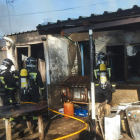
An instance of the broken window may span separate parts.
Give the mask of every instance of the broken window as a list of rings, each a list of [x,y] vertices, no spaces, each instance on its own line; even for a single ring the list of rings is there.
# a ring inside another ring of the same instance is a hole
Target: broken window
[[[127,81],[140,81],[140,45],[133,45],[131,46],[127,46]]]

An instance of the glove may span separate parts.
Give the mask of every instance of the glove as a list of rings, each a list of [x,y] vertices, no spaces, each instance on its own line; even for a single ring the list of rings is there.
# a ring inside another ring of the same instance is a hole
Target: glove
[[[111,90],[113,94],[116,90],[114,87],[113,87]]]
[[[13,71],[12,72],[13,77],[18,78],[19,76],[19,74],[17,70]]]

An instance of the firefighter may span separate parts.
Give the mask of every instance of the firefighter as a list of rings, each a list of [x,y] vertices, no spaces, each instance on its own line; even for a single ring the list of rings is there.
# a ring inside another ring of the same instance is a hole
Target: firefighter
[[[20,73],[21,85],[21,101],[24,102],[31,102],[38,103],[39,101],[40,96],[39,91],[39,87],[40,87],[42,95],[43,97],[44,95],[44,84],[43,84],[41,75],[39,71],[37,70],[36,65],[36,59],[32,57],[28,57],[25,61],[26,65],[26,69],[22,69]],[[35,126],[33,127],[37,127],[37,123],[38,117],[37,118],[36,113],[33,113],[31,119],[31,123]],[[23,116],[23,120],[25,120],[25,116]]]
[[[5,106],[12,105],[16,104],[15,96],[16,90],[18,84],[18,80],[19,76],[18,77],[18,72],[16,71],[11,72],[10,69],[11,71],[11,66],[14,65],[12,61],[13,60],[11,60],[7,58],[3,60],[1,65],[0,66],[0,88],[4,90],[5,95],[3,99],[3,105]]]
[[[23,94],[23,92],[22,90],[21,97],[21,101],[24,102],[31,102],[38,103],[39,101],[40,94],[39,93],[39,87],[40,87],[42,94],[43,97],[44,95],[44,86],[42,80],[41,74],[40,73],[36,68],[36,62],[35,58],[31,57],[28,57],[25,62],[26,64],[26,69],[28,74],[28,78],[27,82],[28,80],[27,84],[28,88]]]
[[[114,81],[115,81],[113,76],[111,72],[111,68],[108,66],[106,66],[105,61],[106,63],[106,58],[105,53],[101,52],[97,54],[97,65],[96,65],[94,70],[95,82],[95,102],[97,102],[101,103],[105,101],[106,100],[108,100],[108,105],[111,102],[112,98],[112,93],[115,92],[115,88],[116,86]]]

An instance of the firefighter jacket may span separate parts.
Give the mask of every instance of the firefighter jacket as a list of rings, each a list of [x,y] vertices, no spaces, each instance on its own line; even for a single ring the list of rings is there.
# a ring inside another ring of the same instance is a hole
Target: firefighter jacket
[[[37,69],[33,68],[35,69],[30,69],[32,70],[28,71],[29,81],[29,87],[32,89],[41,87],[39,88],[42,90],[44,90],[44,85],[42,81],[42,78],[40,73]]]
[[[17,73],[15,74],[14,72],[14,74],[8,71],[4,71],[6,72],[1,72],[0,77],[0,82],[1,80],[0,84],[1,82],[1,88],[9,89],[10,90],[14,90],[16,87],[16,83],[18,82],[18,78],[19,78]]]

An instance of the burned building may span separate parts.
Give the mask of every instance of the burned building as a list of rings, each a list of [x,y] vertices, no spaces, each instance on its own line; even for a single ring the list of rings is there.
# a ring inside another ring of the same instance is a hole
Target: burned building
[[[116,80],[117,85],[117,89],[115,94],[122,99],[116,99],[114,96],[112,105],[116,105],[120,102],[132,102],[138,100],[137,93],[140,94],[139,91],[140,76],[139,75],[139,51],[140,39],[139,32],[140,34],[139,22],[139,18],[140,8],[136,5],[129,9],[124,9],[126,10],[119,9],[115,12],[109,12],[105,11],[102,15],[96,15],[92,14],[88,17],[81,17],[80,15],[78,19],[74,19],[68,18],[67,20],[63,21],[58,20],[56,23],[49,23],[45,25],[38,25],[37,28],[40,35],[46,35],[50,34],[54,35],[56,34],[60,34],[69,41],[68,51],[69,65],[69,71],[70,73],[74,63],[75,56],[77,51],[78,57],[78,75],[85,76],[90,76],[90,58],[89,37],[88,30],[91,29],[93,30],[93,40],[95,40],[95,59],[98,52],[104,52],[109,57],[107,62],[111,67]],[[129,98],[121,98],[125,96]],[[110,55],[110,53],[113,54],[114,55]]]
[[[87,31],[90,28],[95,28],[94,31],[93,38],[95,41],[95,57],[98,52],[104,52],[107,54],[112,53],[115,55],[108,55],[108,63],[111,67],[116,80],[117,88],[116,95],[123,94],[126,96],[134,97],[134,99],[123,100],[123,102],[136,101],[137,99],[137,92],[139,95],[139,70],[139,51],[140,38],[139,34],[140,30],[138,25],[139,19],[140,8],[136,4],[133,8],[124,10],[119,9],[115,12],[110,13],[106,11],[101,15],[96,15],[92,14],[88,17],[81,17],[80,15],[78,19],[72,19],[68,18],[67,20],[63,21],[58,20],[56,23],[50,23],[37,26],[38,31],[32,31],[8,35],[4,36],[8,43],[10,43],[7,52],[7,56],[11,58],[15,64],[15,69],[19,70],[25,66],[24,61],[26,57],[31,56],[35,57],[38,61],[38,68],[40,71],[46,86],[46,91],[49,105],[53,108],[57,108],[61,103],[61,90],[58,86],[58,83],[68,76],[69,76],[74,72],[76,67],[77,75],[82,76],[90,76],[90,58],[89,39],[89,35]],[[125,24],[120,25],[119,20],[128,20],[126,21],[121,21]],[[114,100],[115,104],[117,104],[117,102],[121,102],[121,100],[116,101],[116,97]],[[77,55],[76,66],[74,63]],[[138,19],[133,20],[136,16]],[[106,25],[102,25],[103,22]],[[112,22],[110,26],[110,22]]]
[[[69,75],[68,66],[68,52],[67,48],[68,44],[68,40],[64,38],[59,35],[54,36],[50,35],[46,36],[39,35],[38,31],[31,31],[27,32],[18,33],[7,35],[3,37],[6,41],[7,51],[7,57],[11,59],[14,63],[14,67],[11,67],[14,69],[19,71],[23,68],[25,68],[25,59],[30,56],[34,57],[37,61],[37,67],[41,74],[44,83],[46,88],[46,95],[48,100],[48,104],[51,108],[55,108],[55,107],[60,105],[61,101],[60,89],[57,87],[57,83],[59,82],[67,76]]]
[[[20,70],[25,67],[25,59],[29,56],[34,57],[37,61],[37,67],[40,71],[45,85],[46,85],[46,92],[49,109],[50,108],[56,109],[62,106],[61,99],[62,92],[67,98],[63,98],[64,101],[70,100],[72,102],[76,104],[84,104],[85,106],[89,105],[88,112],[90,123],[90,129],[94,135],[95,131],[95,122],[96,116],[103,133],[103,118],[106,114],[101,107],[105,105],[107,101],[98,105],[97,107],[95,106],[94,77],[93,71],[96,63],[96,55],[100,52],[104,52],[107,57],[107,64],[111,66],[112,72],[116,80],[117,88],[116,92],[113,95],[111,106],[115,106],[114,109],[117,112],[124,109],[115,108],[119,104],[123,105],[128,103],[134,105],[138,99],[138,94],[140,98],[139,88],[140,84],[140,68],[139,64],[140,50],[140,29],[139,25],[140,21],[140,8],[136,4],[133,8],[124,10],[119,9],[115,12],[110,13],[106,11],[101,15],[97,15],[91,14],[90,17],[80,17],[77,19],[68,19],[64,21],[59,20],[55,23],[49,23],[45,25],[41,25],[37,26],[38,31],[32,31],[8,35],[3,37],[7,42],[7,56],[13,60],[15,65],[13,69]],[[136,121],[138,123],[130,130],[135,131],[134,135],[140,132],[138,128],[139,122],[137,112],[139,115],[139,107],[134,111],[129,108],[126,113],[129,123]],[[120,119],[119,117],[118,124],[113,121],[112,126],[114,129],[120,123]],[[108,135],[110,138],[110,128],[108,130]],[[110,113],[110,105],[109,108],[106,112]],[[118,138],[120,138],[120,131],[118,134]],[[99,114],[103,112],[103,116]],[[109,117],[112,118],[113,114]],[[93,31],[93,34],[90,32]]]

